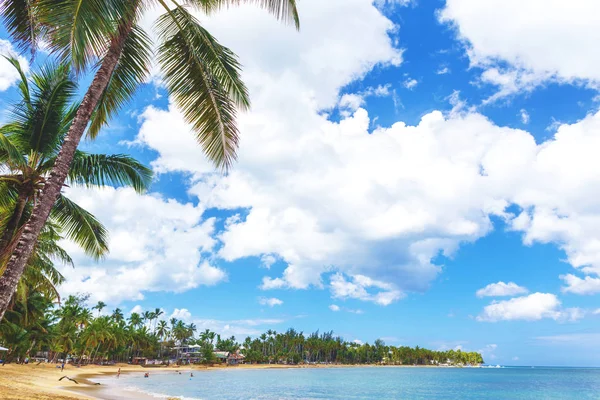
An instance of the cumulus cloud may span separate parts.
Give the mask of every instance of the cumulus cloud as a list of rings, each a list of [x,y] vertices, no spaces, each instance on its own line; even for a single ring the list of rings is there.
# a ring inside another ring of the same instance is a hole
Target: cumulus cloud
[[[329,309],[332,311],[336,312],[340,311],[340,307],[334,304],[333,304],[329,306]]]
[[[494,301],[489,305],[485,307],[482,313],[476,319],[480,321],[494,322],[516,320],[535,321],[547,318],[556,320],[567,321],[575,321],[583,317],[583,311],[577,308],[561,309],[561,303],[554,294],[546,293],[534,293],[527,296],[519,297],[508,300],[500,301]]]
[[[590,295],[600,293],[600,278],[595,278],[588,276],[584,277],[583,279],[572,274],[560,275],[560,278],[564,281],[565,285],[561,290],[566,293],[571,293],[583,295]]]
[[[475,241],[492,231],[492,217],[502,217],[512,229],[523,233],[523,243],[555,243],[566,252],[568,262],[588,276],[600,273],[598,194],[600,185],[600,160],[593,151],[600,146],[600,114],[590,115],[578,123],[559,125],[555,136],[540,145],[527,131],[498,126],[482,115],[466,108],[456,95],[452,97],[455,107],[451,113],[429,112],[414,127],[401,122],[371,130],[372,119],[364,108],[362,94],[340,96],[340,89],[378,66],[400,65],[403,51],[394,47],[388,33],[397,29],[369,0],[307,0],[302,3],[303,31],[301,36],[278,23],[262,11],[244,7],[227,11],[207,20],[206,26],[241,56],[253,101],[252,111],[239,117],[242,138],[237,166],[227,175],[218,175],[200,154],[190,131],[175,108],[149,108],[141,115],[141,128],[135,142],[159,153],[152,165],[157,172],[184,172],[191,176],[190,194],[198,197],[201,207],[244,212],[226,222],[223,232],[207,231],[222,244],[215,255],[229,261],[250,257],[273,257],[287,266],[280,276],[270,271],[259,287],[264,290],[288,288],[330,287],[335,298],[352,298],[384,304],[399,300],[405,292],[426,290],[442,269],[431,261],[440,254],[451,258],[461,244]],[[441,15],[444,21],[455,21],[460,30],[460,0],[451,0]],[[490,65],[485,75],[488,80],[510,84],[505,71]],[[343,103],[348,112],[338,121],[329,120],[328,111]],[[366,90],[375,94],[385,92],[385,86]],[[527,67],[538,77],[543,68]],[[507,211],[512,204],[519,210],[515,215]],[[476,2],[476,12],[489,8]],[[478,54],[478,40],[469,54]],[[328,273],[333,282],[323,282]]]
[[[124,300],[140,300],[144,298],[143,291],[164,291],[181,292],[203,285],[212,286],[228,278],[225,271],[211,264],[209,259],[202,257],[202,252],[211,252],[216,243],[212,236],[214,232],[214,219],[203,219],[204,207],[184,204],[153,194],[140,196],[131,189],[122,188],[118,189],[109,188],[99,189],[69,188],[66,195],[101,220],[109,232],[109,254],[100,264],[96,264],[84,255],[79,248],[66,241],[64,245],[75,261],[76,268],[64,267],[60,270],[68,280],[60,287],[63,293],[73,293],[82,292],[91,294],[90,301],[94,302],[100,300],[110,304],[117,304]]]
[[[384,282],[378,281],[362,275],[354,275],[349,282],[342,274],[338,273],[332,276],[330,283],[331,293],[333,298],[345,299],[350,298],[373,302],[380,305],[386,306],[403,297],[403,293],[396,289],[394,285]],[[369,287],[378,291],[376,293],[368,292]],[[355,313],[363,313],[359,310],[354,310]]]
[[[575,83],[581,82],[597,87],[600,80],[600,72],[595,67],[600,61],[600,56],[593,50],[600,39],[600,10],[598,2],[594,0],[579,0],[571,3],[558,0],[532,0],[525,2],[517,0],[447,0],[445,8],[439,13],[440,20],[455,27],[458,37],[465,43],[471,64],[485,70],[482,80],[500,87],[499,92],[492,100],[521,91],[531,90],[544,82],[551,81]],[[519,22],[515,23],[515,15],[519,15]]]
[[[187,309],[183,308],[181,309],[175,308],[171,315],[170,315],[169,319],[176,318],[174,319],[180,320],[187,323],[191,322],[192,316],[191,312]]]
[[[501,281],[499,282],[490,284],[476,292],[476,297],[490,297],[511,296],[528,293],[528,291],[526,288],[519,286],[513,282],[506,283]]]
[[[259,304],[271,307],[272,307],[284,304],[283,303],[283,301],[277,298],[270,298],[262,297],[260,298],[259,299]]]

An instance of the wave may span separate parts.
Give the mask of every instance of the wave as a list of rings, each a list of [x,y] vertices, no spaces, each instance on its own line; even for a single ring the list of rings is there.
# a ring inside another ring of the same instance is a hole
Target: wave
[[[128,386],[122,389],[131,392],[135,392],[139,393],[159,399],[169,399],[190,400],[204,400],[200,398],[184,396],[170,395],[148,391],[135,386]]]

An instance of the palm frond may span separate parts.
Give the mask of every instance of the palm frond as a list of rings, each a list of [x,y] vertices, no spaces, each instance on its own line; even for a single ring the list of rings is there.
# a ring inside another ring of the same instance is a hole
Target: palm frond
[[[11,141],[17,144],[21,151],[26,154],[32,151],[43,154],[57,147],[57,143],[62,143],[61,128],[63,124],[63,116],[70,102],[77,92],[77,83],[72,79],[69,66],[48,64],[40,68],[38,72],[34,73],[31,78],[32,84],[30,103],[23,102],[16,104],[11,112],[13,123],[15,128],[11,135]]]
[[[103,225],[91,214],[64,196],[60,194],[51,211],[51,218],[57,222],[66,238],[79,245],[87,254],[95,259],[99,259],[108,253],[108,233]]]
[[[200,143],[209,159],[219,168],[227,169],[235,159],[239,136],[236,120],[237,108],[247,109],[250,103],[248,93],[240,75],[240,65],[234,53],[220,44],[198,22],[188,11],[180,6],[162,15],[157,22],[156,28],[162,42],[159,51],[158,58],[164,78],[176,105],[182,110],[185,120],[191,124]]]
[[[38,257],[43,261],[47,261],[47,265],[53,265],[52,260],[58,261],[66,265],[74,266],[74,262],[68,253],[61,247],[57,243],[61,238],[57,231],[57,227],[52,227],[52,230],[47,228],[52,224],[47,224],[41,234],[40,234],[32,260]],[[53,271],[43,271],[53,274]]]
[[[104,0],[38,0],[38,7],[43,11],[39,13],[45,25],[49,26],[48,31],[49,40],[48,45],[52,53],[56,54],[61,60],[71,62],[77,74],[83,71],[105,53],[111,38],[116,32],[119,17],[123,15],[122,11],[128,1]]]
[[[140,84],[144,83],[148,76],[150,71],[152,47],[151,40],[148,36],[141,28],[134,26],[131,32],[126,39],[123,50],[117,65],[92,117],[92,121],[87,133],[91,138],[95,138],[102,126],[108,122],[112,115],[120,109],[133,95]]]
[[[38,39],[40,35],[41,26],[38,21],[36,10],[34,6],[34,0],[3,0],[0,4],[0,13],[5,26],[13,41],[20,50],[30,50],[33,56],[36,50]]]
[[[128,186],[132,187],[139,193],[145,192],[151,184],[153,175],[151,170],[130,156],[118,154],[114,155],[94,154],[77,151],[75,155],[69,171],[68,179],[72,184],[83,185],[88,187],[101,186]],[[50,169],[54,163],[54,159],[49,159],[42,168]]]
[[[298,13],[296,0],[186,0],[185,3],[197,6],[203,9],[203,11],[210,14],[223,8],[227,8],[233,6],[238,6],[241,4],[253,4],[265,9],[274,15],[278,19],[295,25],[296,29],[300,29],[300,21]]]
[[[0,162],[7,164],[8,167],[22,166],[26,165],[27,161],[20,150],[11,140],[9,136],[16,131],[20,127],[10,123],[1,127],[0,128]]]
[[[19,60],[14,57],[9,57],[3,56],[17,71],[20,77],[20,81],[18,85],[20,91],[24,102],[28,104],[30,103],[30,93],[28,81],[19,61]]]

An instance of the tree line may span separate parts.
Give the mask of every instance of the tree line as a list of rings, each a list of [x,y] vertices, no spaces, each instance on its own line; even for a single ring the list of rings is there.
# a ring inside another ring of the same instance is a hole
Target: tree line
[[[199,331],[195,323],[186,323],[175,318],[165,320],[161,309],[139,313],[132,312],[127,318],[119,308],[107,314],[102,313],[106,306],[102,301],[90,308],[86,306],[88,296],[69,296],[59,308],[39,292],[27,297],[27,304],[18,303],[0,324],[0,339],[9,349],[5,362],[21,362],[42,353],[50,361],[69,359],[78,364],[117,362],[126,363],[139,356],[168,363],[181,359],[181,347],[199,345],[195,358],[199,363],[211,364],[216,362],[214,351],[239,352],[244,355],[246,363],[267,363],[292,364],[309,363],[412,365],[436,365],[441,364],[476,365],[484,362],[480,353],[457,350],[435,351],[418,347],[388,346],[380,338],[372,344],[349,342],[329,332],[305,334],[292,329],[279,333],[271,329],[255,338],[247,337],[240,343],[234,336],[224,337],[209,330]]]

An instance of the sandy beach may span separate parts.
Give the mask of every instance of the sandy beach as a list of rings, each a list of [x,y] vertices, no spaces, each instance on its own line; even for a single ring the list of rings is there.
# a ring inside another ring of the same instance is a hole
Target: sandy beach
[[[24,365],[8,364],[0,367],[0,398],[8,400],[20,400],[24,399],[45,400],[53,399],[64,400],[87,399],[105,399],[107,394],[110,393],[110,399],[147,399],[140,393],[117,393],[108,385],[95,385],[94,378],[105,376],[115,376],[120,367],[122,373],[141,373],[148,372],[185,370],[204,371],[227,368],[263,369],[284,368],[324,368],[351,367],[346,365],[302,365],[296,366],[271,364],[249,365],[242,365],[234,367],[216,366],[212,367],[196,366],[177,366],[154,368],[148,368],[123,364],[112,366],[85,366],[78,368],[69,364],[61,373],[60,368],[56,368],[56,364]],[[64,375],[77,380],[77,384],[66,379],[59,381]]]

